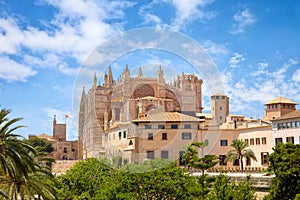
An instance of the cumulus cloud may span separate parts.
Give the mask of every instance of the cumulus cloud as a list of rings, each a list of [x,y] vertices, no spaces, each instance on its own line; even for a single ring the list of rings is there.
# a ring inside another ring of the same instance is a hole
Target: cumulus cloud
[[[121,31],[122,27],[118,23],[112,24],[108,23],[107,19],[123,18],[125,14],[123,10],[135,4],[134,2],[124,1],[103,1],[89,0],[85,1],[81,0],[74,2],[70,0],[59,1],[57,0],[45,0],[39,2],[40,6],[51,6],[57,10],[51,20],[42,22],[38,27],[25,23],[26,19],[24,19],[18,15],[4,16],[0,17],[0,55],[7,54],[10,59],[17,63],[21,61],[15,59],[11,54],[22,55],[26,54],[26,66],[32,66],[37,62],[50,65],[44,65],[44,67],[52,67],[65,74],[74,75],[77,69],[65,65],[67,59],[73,59],[78,63],[82,63],[95,48],[109,37]],[[23,82],[28,76],[21,76],[17,73],[15,77],[19,77]],[[52,60],[49,58],[45,58],[45,54],[54,55]],[[29,75],[34,75],[33,71],[28,71]],[[9,78],[12,81],[16,79]],[[7,79],[5,76],[1,78]],[[34,59],[31,57],[37,57]]]
[[[245,61],[245,59],[243,55],[239,53],[235,52],[231,58],[229,60],[229,66],[233,68],[234,68],[238,67],[241,62],[244,61]]]
[[[251,12],[250,12],[248,8],[241,10],[236,13],[233,17],[233,18],[235,22],[232,27],[231,33],[234,34],[236,34],[243,33],[245,28],[248,26],[253,24],[256,20],[256,19]]]
[[[6,56],[0,56],[0,79],[4,79],[8,81],[9,82],[16,81],[18,81],[16,80],[25,82],[28,77],[32,76],[37,74],[38,72],[32,69],[31,68],[31,67],[24,65],[13,60]]]

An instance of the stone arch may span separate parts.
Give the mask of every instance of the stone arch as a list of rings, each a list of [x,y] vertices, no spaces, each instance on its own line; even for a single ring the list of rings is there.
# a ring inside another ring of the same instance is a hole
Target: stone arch
[[[148,84],[142,84],[138,86],[137,86],[133,94],[133,97],[136,98],[140,98],[148,96],[150,96],[154,97],[155,95],[154,89]]]

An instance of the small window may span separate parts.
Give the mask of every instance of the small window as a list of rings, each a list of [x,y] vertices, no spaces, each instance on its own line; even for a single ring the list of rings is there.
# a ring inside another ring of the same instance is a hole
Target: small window
[[[245,139],[245,143],[249,145],[249,140],[247,139]]]
[[[220,118],[221,121],[223,119],[221,115]]]
[[[223,146],[227,146],[227,140],[220,140],[220,145]]]
[[[129,145],[133,145],[133,141],[131,139],[129,142]]]
[[[165,129],[165,125],[158,125],[158,129]]]
[[[225,96],[222,96],[222,99],[225,99]]]
[[[77,151],[73,148],[72,151],[73,152]]]
[[[254,145],[254,139],[252,137],[250,140],[250,145]]]
[[[247,157],[246,160],[246,166],[251,166],[251,158]]]
[[[185,140],[190,140],[191,138],[191,133],[189,132],[185,133],[182,133],[182,139]]]
[[[184,124],[184,129],[191,129],[191,124]]]
[[[122,137],[122,132],[120,132],[118,133],[119,139],[120,141]]]
[[[286,142],[288,142],[294,144],[294,137],[286,137]]]
[[[283,142],[282,138],[275,138],[275,145],[276,145]]]
[[[148,140],[153,140],[153,133],[148,133]]]
[[[220,110],[222,110],[222,107],[220,107]]]
[[[219,165],[224,166],[228,165],[227,164],[225,161],[226,157],[226,155],[220,155],[219,157],[220,161]]]
[[[171,129],[178,129],[178,125],[176,124],[171,124]]]
[[[63,151],[63,153],[67,153],[67,148],[65,147]]]
[[[262,137],[262,144],[265,145],[267,144],[266,137]]]
[[[261,155],[261,164],[264,165],[268,165],[269,163],[269,153],[267,152],[262,152]]]
[[[147,151],[147,158],[150,159],[154,159],[154,151]]]
[[[168,159],[168,151],[163,150],[162,152],[161,150],[161,158],[164,159]]]
[[[260,145],[260,138],[256,138],[255,141],[256,141],[256,145]]]
[[[187,163],[187,161],[182,159],[183,158],[183,154],[185,154],[185,151],[179,151],[179,165],[181,166],[185,166]]]
[[[167,140],[167,133],[162,133],[162,140]]]
[[[125,130],[124,132],[123,130],[123,138],[126,138],[126,134],[127,135]]]
[[[150,125],[145,125],[145,129],[151,129],[153,127]]]
[[[239,160],[237,159],[233,161],[233,166],[239,166]]]

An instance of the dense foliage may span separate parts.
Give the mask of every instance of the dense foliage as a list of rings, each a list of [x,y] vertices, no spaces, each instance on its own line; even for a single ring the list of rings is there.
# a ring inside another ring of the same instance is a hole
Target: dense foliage
[[[270,163],[269,170],[274,172],[276,176],[272,181],[270,188],[270,194],[266,199],[279,199],[284,200],[295,199],[299,199],[300,195],[300,145],[298,144],[285,143],[285,144],[281,143],[276,146],[273,153],[271,154],[269,159]]]
[[[54,146],[53,148],[52,143],[46,140],[41,139],[37,137],[32,137],[27,140],[24,141],[27,142],[33,146],[34,147],[38,148],[42,151],[48,153],[50,153],[54,151]]]
[[[99,159],[91,158],[84,161],[80,161],[70,170],[64,175],[58,178],[58,191],[60,199],[135,199],[201,199],[203,193],[199,177],[192,176],[172,162],[165,160],[161,160],[155,159],[139,165],[128,164],[122,169],[113,169],[106,165]],[[215,195],[215,191],[221,188],[226,188],[225,193],[225,199],[235,199],[239,195],[243,199],[248,200],[253,199],[253,192],[250,181],[241,182],[238,186],[229,182],[227,177],[223,175],[220,182],[218,177],[211,188],[205,188],[209,192],[205,195],[205,199],[222,199]],[[234,196],[233,192],[241,191]]]

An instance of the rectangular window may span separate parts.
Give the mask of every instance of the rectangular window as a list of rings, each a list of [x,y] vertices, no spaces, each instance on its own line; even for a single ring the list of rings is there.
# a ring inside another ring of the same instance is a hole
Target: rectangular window
[[[220,160],[219,165],[224,166],[228,165],[227,164],[225,161],[226,157],[226,155],[220,155],[219,158]]]
[[[178,125],[176,124],[171,124],[171,129],[178,129]]]
[[[163,124],[159,125],[158,124],[158,129],[165,129],[165,125],[161,125]]]
[[[289,122],[285,123],[287,124],[287,128],[291,128],[291,123]]]
[[[239,160],[237,158],[235,161],[234,159],[233,166],[239,166]]]
[[[282,129],[282,124],[280,123],[278,123],[277,126],[278,129]]]
[[[126,138],[126,131],[123,131],[123,138]]]
[[[162,140],[167,140],[167,133],[162,133]]]
[[[65,147],[63,151],[65,153],[67,153],[67,148]]]
[[[267,152],[262,152],[261,155],[261,164],[264,165],[268,165],[269,161],[268,158],[269,160],[269,153]]]
[[[161,150],[161,158],[164,159],[168,159],[168,151],[163,150],[162,152]]]
[[[283,142],[282,138],[275,138],[275,145],[276,145]]]
[[[245,143],[249,145],[249,140],[247,139],[245,139]]]
[[[297,127],[300,127],[300,121],[297,121]]]
[[[220,145],[223,146],[227,146],[228,144],[227,145],[227,140],[220,140]]]
[[[147,151],[147,158],[150,159],[154,159],[154,151]]]
[[[145,125],[145,129],[151,129],[152,128],[151,125]]]
[[[260,138],[256,138],[255,141],[256,141],[256,145],[260,145]]]
[[[295,128],[296,126],[296,122],[291,122],[291,128]]]
[[[220,110],[222,110],[222,107],[220,107]]]
[[[286,137],[286,142],[288,142],[294,144],[294,137]]]
[[[148,133],[148,140],[153,140],[153,133]]]
[[[251,160],[248,156],[246,159],[246,166],[251,166]]]
[[[191,129],[191,124],[184,124],[184,129]]]
[[[119,134],[118,137],[119,135],[119,140],[121,140],[122,136],[122,132],[117,133]]]
[[[262,137],[262,144],[265,145],[267,144],[266,137]]]
[[[285,129],[286,127],[286,123],[282,123],[282,129]]]
[[[187,133],[182,133],[182,139],[185,140],[190,140],[191,138],[191,133],[189,132],[185,132]]]
[[[252,137],[250,140],[250,145],[254,145],[254,139]]]

